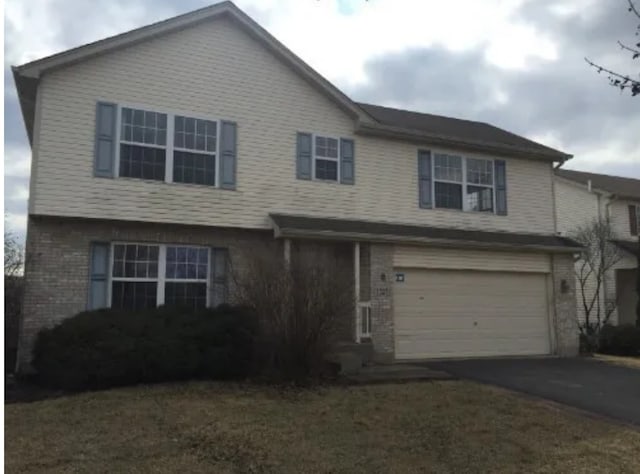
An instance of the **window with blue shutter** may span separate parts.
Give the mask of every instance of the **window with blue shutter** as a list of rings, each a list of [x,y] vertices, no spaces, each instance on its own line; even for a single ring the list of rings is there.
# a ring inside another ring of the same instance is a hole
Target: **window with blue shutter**
[[[340,138],[340,164],[341,168],[340,181],[343,184],[354,184],[355,180],[354,148],[354,141],[346,138]]]
[[[211,248],[211,266],[210,307],[215,307],[228,301],[228,270],[229,256],[227,248]]]
[[[296,175],[297,179],[311,180],[312,175],[311,169],[312,163],[312,135],[309,133],[298,132],[296,138]]]
[[[236,188],[236,158],[237,136],[237,123],[226,121],[221,122],[220,167],[220,172],[221,176],[220,183],[220,187],[224,189],[230,189],[232,190]]]
[[[87,305],[89,310],[104,308],[108,306],[109,263],[110,261],[110,244],[105,242],[92,242],[90,245],[89,260],[89,282],[88,303]]]
[[[418,152],[418,176],[419,198],[419,208],[433,208],[432,197],[432,175],[431,152],[422,150]]]
[[[507,215],[507,196],[506,173],[506,160],[494,160],[495,174],[496,202],[496,214],[501,215]]]
[[[95,140],[94,161],[94,175],[98,177],[104,177],[113,178],[115,171],[116,135],[117,104],[104,102],[98,102],[96,106]]]

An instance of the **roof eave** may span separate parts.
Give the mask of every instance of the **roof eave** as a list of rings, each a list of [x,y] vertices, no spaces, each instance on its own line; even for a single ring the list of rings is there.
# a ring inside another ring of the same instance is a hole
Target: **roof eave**
[[[33,139],[33,127],[35,112],[37,89],[39,80],[36,78],[21,76],[17,68],[12,66],[12,71],[24,123],[30,145],[32,145]]]
[[[493,142],[488,142],[473,140],[465,138],[430,133],[422,130],[411,129],[380,124],[374,124],[359,122],[356,127],[356,133],[366,135],[425,143],[450,146],[477,151],[491,152],[507,156],[516,156],[542,160],[552,162],[564,162],[574,157],[572,155],[557,151],[544,151],[514,146]]]

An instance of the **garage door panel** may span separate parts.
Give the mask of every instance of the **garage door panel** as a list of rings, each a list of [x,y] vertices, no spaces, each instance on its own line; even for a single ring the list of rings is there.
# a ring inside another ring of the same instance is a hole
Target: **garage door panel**
[[[419,359],[457,357],[483,357],[509,355],[539,355],[539,346],[545,343],[544,338],[498,339],[488,340],[479,345],[476,338],[471,338],[466,340],[454,339],[456,340],[434,339],[427,347],[422,340],[405,340],[396,347],[398,359]]]
[[[406,275],[404,282],[397,282],[394,287],[394,297],[396,357],[400,359],[438,357],[456,357],[545,354],[550,352],[547,311],[546,280],[545,274],[415,269],[397,269]]]
[[[441,316],[428,318],[418,316],[414,317],[408,317],[398,318],[395,325],[395,330],[397,334],[410,334],[423,332],[444,331],[461,331],[468,330],[477,333],[481,333],[488,332],[498,334],[514,334],[520,332],[525,333],[533,331],[545,331],[547,327],[544,320],[543,322],[539,316],[532,316],[524,318],[518,317],[517,325],[513,325],[513,317],[484,317],[479,320],[475,317],[464,316],[458,317]]]

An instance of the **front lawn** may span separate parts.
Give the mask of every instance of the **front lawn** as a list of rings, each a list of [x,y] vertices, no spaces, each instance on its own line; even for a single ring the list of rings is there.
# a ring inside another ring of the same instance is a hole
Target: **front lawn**
[[[587,417],[502,390],[468,382],[450,381],[442,382],[330,388],[300,392],[280,392],[271,388],[205,383],[146,386],[91,393],[40,402],[5,405],[5,465],[7,472],[326,472],[633,472],[638,466],[640,433],[602,420]]]
[[[602,361],[631,368],[640,369],[640,357],[623,356],[619,356],[603,354],[595,354],[594,357],[598,360],[602,360]]]

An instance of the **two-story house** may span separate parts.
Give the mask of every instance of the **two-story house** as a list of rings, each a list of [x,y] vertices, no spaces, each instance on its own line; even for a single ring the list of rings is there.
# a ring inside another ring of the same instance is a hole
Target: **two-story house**
[[[605,311],[611,311],[610,322],[616,324],[634,324],[636,320],[636,307],[638,300],[636,286],[638,267],[638,237],[640,226],[640,180],[557,168],[554,186],[557,211],[558,231],[565,236],[570,235],[580,227],[597,220],[609,220],[614,238],[610,244],[618,248],[617,255],[619,259],[605,275],[598,290],[597,278],[586,278],[583,291],[577,284],[577,314],[580,319],[584,321],[585,313],[582,290],[588,305],[598,293],[603,315]]]
[[[290,260],[304,247],[321,248],[340,258],[354,279],[354,310],[344,339],[372,342],[377,360],[388,361],[443,357],[577,353],[573,265],[576,243],[556,235],[553,195],[553,165],[571,156],[487,124],[357,103],[338,90],[229,1],[16,67],[14,73],[33,156],[30,188],[25,299],[19,359],[26,369],[37,332],[89,307],[141,308],[163,304],[215,305],[231,298],[229,268],[242,268],[248,249],[262,248]]]

